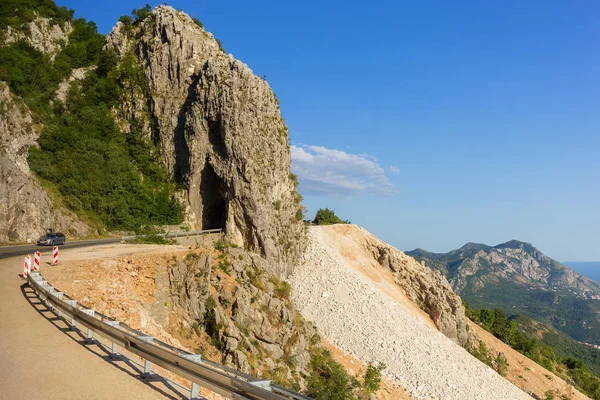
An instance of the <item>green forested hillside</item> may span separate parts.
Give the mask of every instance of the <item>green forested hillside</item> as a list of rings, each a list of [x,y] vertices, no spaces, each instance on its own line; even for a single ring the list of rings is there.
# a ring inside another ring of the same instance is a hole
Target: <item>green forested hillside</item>
[[[8,26],[23,30],[23,25],[33,20],[36,14],[51,18],[53,22],[70,22],[74,28],[67,43],[52,61],[49,55],[41,53],[23,41],[0,47],[0,80],[7,82],[13,93],[21,97],[34,114],[34,118],[41,128],[39,147],[30,148],[29,159],[30,167],[46,187],[54,188],[63,203],[85,220],[110,229],[136,230],[146,224],[174,224],[182,221],[182,209],[173,196],[175,189],[164,168],[158,160],[157,150],[152,142],[142,134],[139,121],[129,121],[134,128],[132,132],[125,134],[115,124],[111,108],[120,102],[124,87],[131,84],[145,85],[141,69],[132,56],[119,61],[114,53],[102,51],[104,36],[98,33],[95,24],[82,19],[72,20],[73,12],[57,6],[51,1],[19,1],[11,0],[0,3],[0,31]],[[72,86],[65,105],[55,99],[57,85],[71,74],[72,68],[93,67],[81,84]]]
[[[543,325],[523,316],[507,318],[501,309],[471,309],[469,305],[465,303],[466,316],[511,347],[547,369],[556,373],[594,399],[600,399],[600,380],[596,375],[600,369],[598,364],[589,359],[587,364],[581,359],[571,356],[574,351],[585,358],[590,357],[596,358],[593,349],[578,348],[572,349],[563,346],[573,346],[573,340],[561,341],[560,337],[554,346],[540,343],[536,337],[544,337],[547,329]],[[554,335],[556,339],[560,334],[555,331]]]

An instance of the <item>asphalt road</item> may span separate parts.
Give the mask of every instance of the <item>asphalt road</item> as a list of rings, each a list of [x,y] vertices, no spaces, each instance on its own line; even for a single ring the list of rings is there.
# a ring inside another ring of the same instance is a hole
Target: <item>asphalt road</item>
[[[85,343],[85,334],[78,330],[70,330],[67,322],[49,311],[19,276],[23,269],[21,257],[0,260],[0,292],[2,296],[0,303],[0,400],[26,399],[31,400],[43,399],[66,400],[84,399],[89,400],[182,400],[187,398],[177,393],[184,393],[169,381],[152,375],[151,379],[139,379],[144,369],[137,358],[130,358],[124,355],[114,362],[110,356],[109,347]],[[106,239],[97,241],[73,242],[71,246],[84,246],[90,243],[107,243]],[[13,246],[13,251],[21,252],[37,246]],[[83,250],[65,250],[64,255]]]
[[[0,246],[0,259],[3,259],[15,256],[22,255],[32,254],[37,251],[50,254],[52,251],[52,246],[26,245],[21,245],[17,246]],[[59,245],[59,250],[64,248],[65,249],[82,247],[113,243],[117,243],[122,240],[119,238],[111,238],[107,239],[87,240],[69,242],[68,240],[64,245]]]

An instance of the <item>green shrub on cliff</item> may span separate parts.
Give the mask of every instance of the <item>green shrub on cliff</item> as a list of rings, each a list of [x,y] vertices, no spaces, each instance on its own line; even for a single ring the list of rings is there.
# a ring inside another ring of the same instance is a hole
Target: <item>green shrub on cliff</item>
[[[334,211],[327,208],[323,209],[319,209],[317,212],[313,221],[314,224],[320,225],[343,224],[349,224],[350,221],[341,219],[336,215]]]
[[[311,374],[307,380],[307,395],[317,400],[352,400],[356,399],[354,393],[360,384],[356,379],[348,374],[341,364],[336,361],[328,350],[320,348],[316,348],[312,350],[310,367],[311,369]]]

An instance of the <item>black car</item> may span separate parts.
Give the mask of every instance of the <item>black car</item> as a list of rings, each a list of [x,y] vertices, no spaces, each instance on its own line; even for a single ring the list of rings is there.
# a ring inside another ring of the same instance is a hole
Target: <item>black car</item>
[[[63,233],[58,232],[54,233],[48,233],[43,236],[40,237],[37,242],[38,245],[62,245],[66,243],[66,239]]]

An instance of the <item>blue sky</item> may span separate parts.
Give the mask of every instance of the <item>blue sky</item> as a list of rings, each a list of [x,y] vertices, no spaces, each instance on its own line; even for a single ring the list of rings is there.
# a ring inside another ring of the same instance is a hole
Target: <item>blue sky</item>
[[[203,21],[205,27],[223,41],[224,48],[268,80],[279,98],[290,131],[294,164],[310,216],[320,207],[333,208],[339,216],[363,227],[402,250],[418,247],[443,253],[471,241],[496,244],[512,239],[529,241],[556,260],[600,260],[600,10],[597,1],[515,1],[415,2],[381,1],[374,3],[346,1],[261,2],[227,2],[178,0],[167,3]],[[108,1],[58,0],[58,4],[76,9],[76,14],[95,21],[102,33],[108,33],[118,17],[144,5],[145,1]]]

